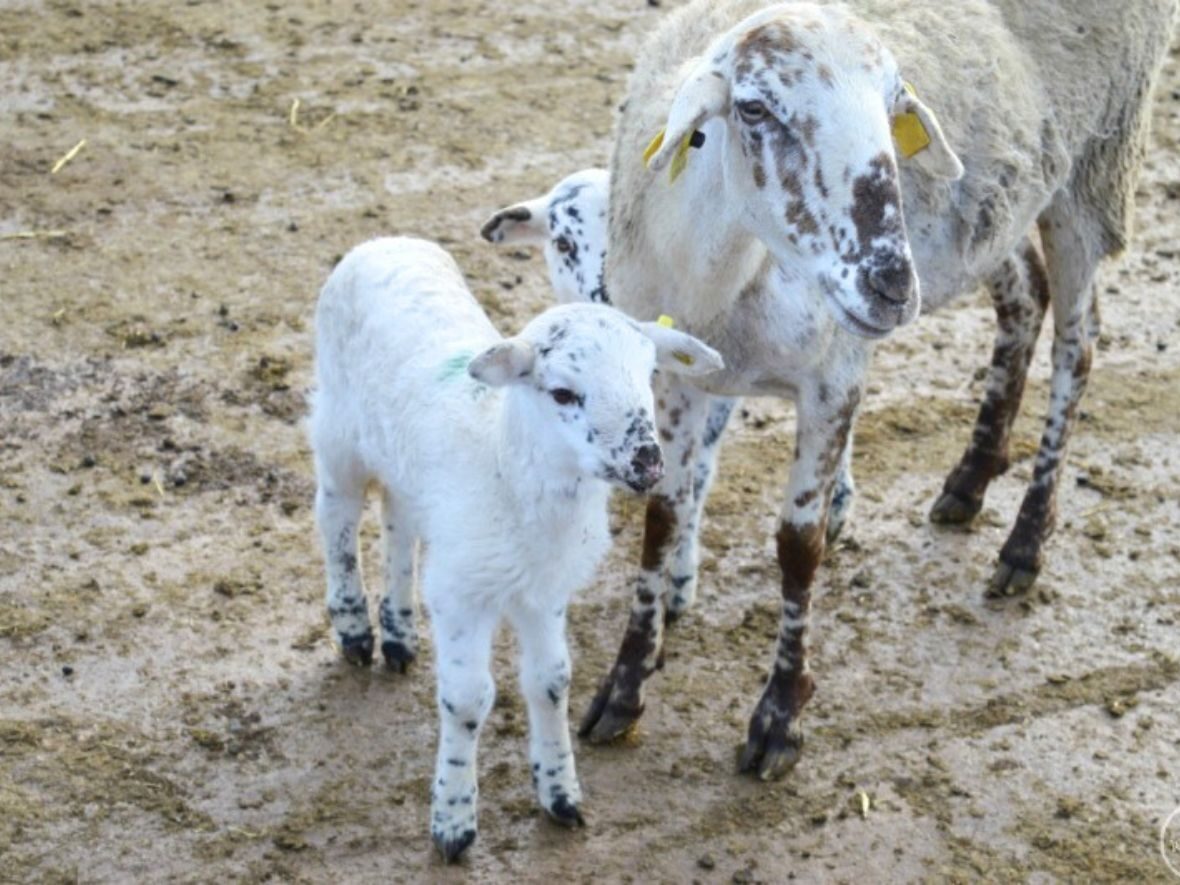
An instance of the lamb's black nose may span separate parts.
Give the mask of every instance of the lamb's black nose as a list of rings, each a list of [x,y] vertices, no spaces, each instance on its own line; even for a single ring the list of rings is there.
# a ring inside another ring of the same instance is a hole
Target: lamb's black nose
[[[652,443],[643,445],[637,449],[632,461],[632,468],[637,476],[641,478],[644,484],[649,488],[657,482],[663,475],[663,465],[661,448],[656,444]]]

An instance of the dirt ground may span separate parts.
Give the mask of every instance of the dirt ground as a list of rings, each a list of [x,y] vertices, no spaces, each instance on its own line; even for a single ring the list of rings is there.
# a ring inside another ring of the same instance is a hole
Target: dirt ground
[[[436,238],[452,249],[496,323],[508,331],[548,303],[542,258],[534,250],[494,251],[475,232],[494,208],[541,192],[572,169],[607,162],[612,115],[638,42],[666,11],[638,0],[475,2],[108,2],[0,0],[0,879],[19,881],[637,881],[1165,880],[1158,827],[1180,801],[1180,451],[1180,158],[1180,48],[1172,51],[1156,101],[1155,137],[1139,194],[1136,246],[1102,277],[1105,329],[1069,466],[1047,568],[1030,597],[989,603],[982,593],[1027,479],[1046,397],[1047,340],[1043,340],[1016,440],[1017,461],[969,532],[945,532],[926,522],[927,509],[967,439],[990,347],[991,311],[982,295],[900,331],[881,350],[857,445],[858,502],[845,537],[820,574],[812,637],[819,691],[808,709],[806,759],[784,782],[764,785],[734,775],[734,755],[770,660],[778,606],[772,535],[791,446],[792,414],[779,402],[750,400],[733,428],[707,513],[701,601],[669,636],[667,668],[652,680],[641,728],[619,746],[577,746],[589,826],[573,833],[551,826],[533,804],[510,636],[498,641],[499,697],[483,742],[481,835],[462,868],[443,869],[428,838],[428,790],[436,729],[430,654],[407,676],[344,666],[329,640],[312,514],[312,473],[301,420],[311,376],[311,321],[316,291],[337,258],[359,240],[394,231]],[[617,500],[618,546],[602,576],[571,612],[577,716],[618,648],[639,537],[638,503]],[[54,175],[53,164],[83,138],[86,145]]]

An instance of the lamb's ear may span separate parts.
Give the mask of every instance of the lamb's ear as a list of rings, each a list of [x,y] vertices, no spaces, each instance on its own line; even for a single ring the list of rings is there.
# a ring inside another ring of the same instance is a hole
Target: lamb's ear
[[[674,98],[660,143],[656,146],[654,141],[650,149],[654,151],[647,158],[648,167],[657,172],[665,168],[672,160],[684,139],[690,136],[705,120],[726,112],[730,98],[729,83],[722,73],[710,64],[702,62],[693,71],[678,90]]]
[[[695,337],[665,326],[657,322],[637,323],[641,331],[655,343],[657,351],[657,364],[661,370],[684,375],[702,375],[717,371],[724,367],[724,361],[719,353]]]
[[[481,227],[480,234],[486,241],[493,243],[520,243],[542,245],[548,238],[548,195],[500,209]]]
[[[947,141],[933,111],[918,98],[910,86],[906,83],[892,110],[892,128],[894,140],[899,154],[904,158],[919,165],[933,176],[948,180],[958,180],[964,173],[963,165]]]
[[[517,382],[531,374],[535,360],[535,352],[531,344],[518,338],[510,338],[495,345],[472,359],[467,368],[469,375],[479,381],[490,386],[497,387]]]

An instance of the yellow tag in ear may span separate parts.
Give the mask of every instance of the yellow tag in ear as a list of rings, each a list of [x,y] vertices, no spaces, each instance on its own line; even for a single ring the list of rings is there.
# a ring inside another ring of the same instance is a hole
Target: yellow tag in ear
[[[907,160],[930,145],[931,140],[927,131],[917,114],[910,111],[894,116],[892,126],[892,134],[899,150]],[[903,86],[906,92],[916,97],[916,92],[912,84],[908,82],[903,82]]]
[[[692,133],[688,133],[682,140],[678,146],[669,167],[669,176],[670,182],[674,182],[683,171],[687,163],[688,153],[691,147]],[[661,130],[651,141],[644,151],[643,158],[645,165],[649,165],[652,157],[659,151],[663,144],[666,130]]]
[[[673,356],[684,365],[690,366],[694,364],[694,358],[688,354],[678,351],[674,351]],[[656,322],[659,326],[670,329],[674,328],[674,322],[673,318],[667,315],[660,315]]]
[[[665,132],[663,128],[651,141],[642,154],[645,165],[649,164],[652,156],[659,150],[663,143]]]
[[[929,146],[931,142],[928,132],[917,115],[912,112],[906,112],[893,117],[892,134],[899,151],[907,160]]]

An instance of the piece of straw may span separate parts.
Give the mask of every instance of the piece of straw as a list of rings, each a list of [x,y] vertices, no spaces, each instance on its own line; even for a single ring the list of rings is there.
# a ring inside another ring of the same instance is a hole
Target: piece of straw
[[[53,165],[50,174],[56,174],[77,155],[86,144],[86,139],[83,138]]]

